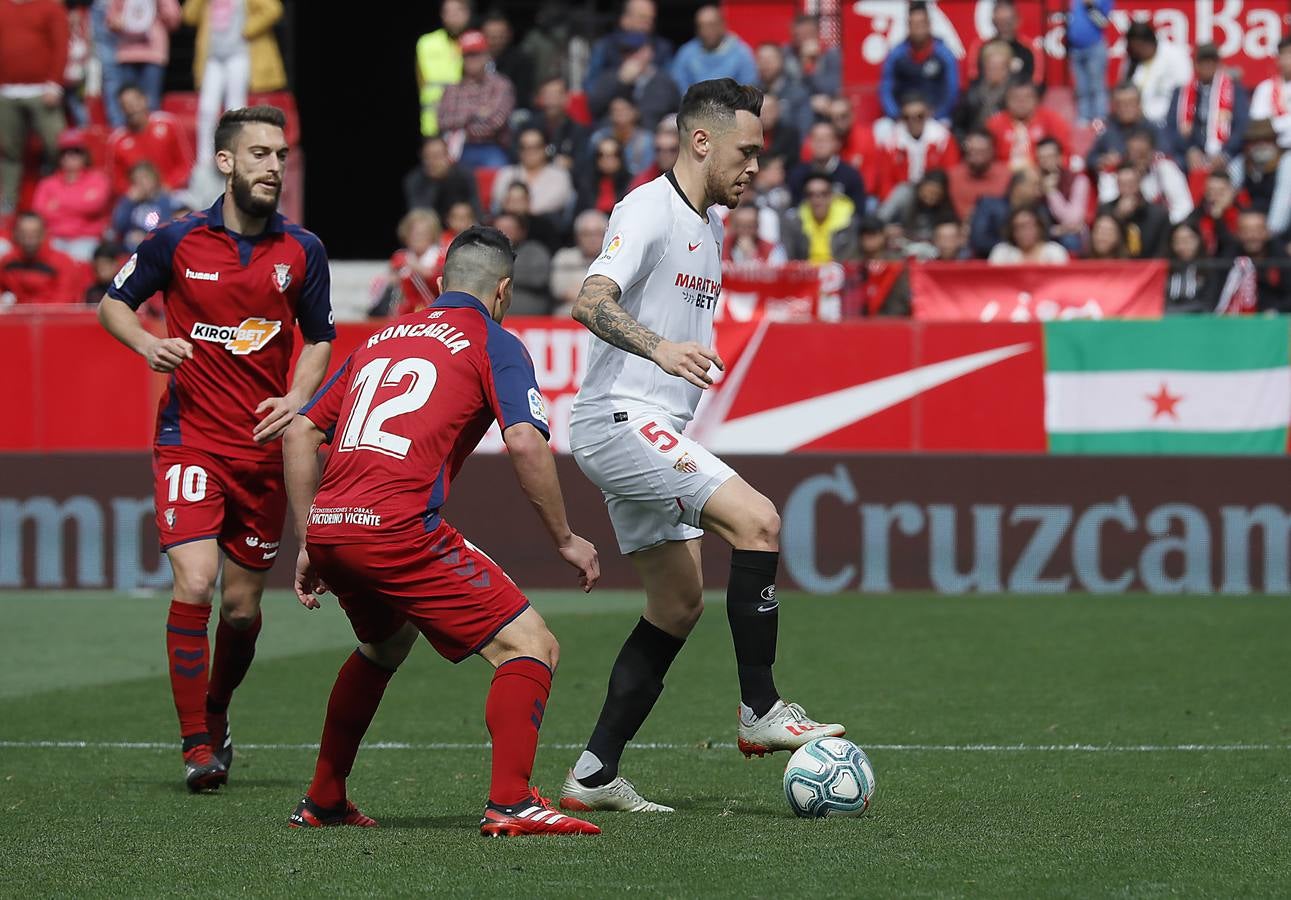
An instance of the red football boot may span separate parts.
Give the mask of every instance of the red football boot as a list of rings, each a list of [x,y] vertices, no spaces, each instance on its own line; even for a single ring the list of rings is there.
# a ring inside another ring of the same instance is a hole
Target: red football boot
[[[215,758],[207,744],[201,743],[184,752],[185,778],[188,789],[194,793],[213,792],[227,782],[227,772],[224,766]]]
[[[378,827],[377,821],[361,812],[352,802],[347,800],[343,807],[334,809],[327,809],[317,805],[307,796],[302,799],[289,819],[289,827],[298,828],[312,828],[342,826],[371,827]]]
[[[549,799],[542,797],[537,788],[531,788],[530,800],[510,807],[504,807],[488,802],[481,822],[480,831],[483,836],[494,837],[563,834],[592,835],[601,833],[598,826],[562,813],[552,807]]]

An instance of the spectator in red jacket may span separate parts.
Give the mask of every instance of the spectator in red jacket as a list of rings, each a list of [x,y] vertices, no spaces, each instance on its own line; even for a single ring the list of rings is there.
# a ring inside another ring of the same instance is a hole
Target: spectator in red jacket
[[[759,237],[759,212],[752,204],[731,210],[726,223],[726,231],[722,252],[722,260],[739,263],[754,262],[778,266],[787,262],[787,256],[784,248],[777,243]]]
[[[187,184],[193,163],[191,152],[178,120],[168,113],[150,110],[146,95],[137,86],[127,85],[119,91],[118,98],[127,123],[112,133],[108,141],[108,167],[114,195],[122,195],[129,189],[131,168],[138,162],[147,161],[156,166],[166,187],[172,190],[180,188]]]
[[[46,235],[44,221],[34,213],[19,214],[14,227],[13,249],[0,260],[0,306],[12,304],[55,304],[80,303],[85,286],[85,279],[82,267],[69,257],[49,246],[45,240]]]
[[[0,5],[0,217],[16,209],[23,176],[23,159],[29,132],[33,130],[41,137],[45,170],[53,170],[57,157],[56,140],[65,125],[62,84],[69,43],[68,15],[62,0],[29,0],[22,2],[3,1]]]
[[[390,263],[392,279],[399,287],[398,316],[428,307],[438,296],[438,281],[447,249],[440,220],[432,209],[414,209],[405,215],[399,224],[397,233],[402,247],[392,257]]]
[[[1004,193],[1009,183],[1010,174],[1007,165],[996,158],[994,139],[988,131],[969,132],[964,141],[964,160],[948,169],[949,194],[958,216],[962,221],[969,221],[977,202],[983,197],[995,197]]]
[[[90,159],[80,130],[72,129],[59,136],[59,171],[44,178],[38,183],[32,202],[33,209],[44,219],[53,247],[84,263],[90,260],[109,221],[110,207],[110,189],[108,177],[100,170],[89,167]]]
[[[1019,79],[1010,84],[1005,94],[1005,109],[991,117],[986,124],[995,139],[998,159],[1008,163],[1012,170],[1036,165],[1036,146],[1045,138],[1055,138],[1063,148],[1071,146],[1070,126],[1062,116],[1052,110],[1039,106],[1036,86],[1031,82]]]
[[[896,221],[903,217],[913,197],[914,186],[930,171],[949,169],[960,161],[959,149],[949,128],[932,118],[930,105],[920,95],[910,95],[902,100],[900,121],[877,141],[881,152],[880,196],[884,205],[878,216],[886,222]]]

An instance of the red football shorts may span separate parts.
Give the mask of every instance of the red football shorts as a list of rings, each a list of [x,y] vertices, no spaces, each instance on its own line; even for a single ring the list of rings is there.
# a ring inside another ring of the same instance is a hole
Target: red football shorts
[[[493,560],[466,541],[456,529],[442,521],[433,532],[380,543],[320,544],[311,539],[307,543],[308,554],[320,577],[336,595],[361,643],[377,643],[391,637],[405,622],[412,622],[444,658],[457,663],[478,651],[530,605],[521,591]]]
[[[244,568],[260,571],[271,569],[278,552],[287,503],[281,460],[258,461],[222,458],[184,446],[155,447],[153,459],[156,520],[162,551],[193,541],[214,538],[230,559]]]

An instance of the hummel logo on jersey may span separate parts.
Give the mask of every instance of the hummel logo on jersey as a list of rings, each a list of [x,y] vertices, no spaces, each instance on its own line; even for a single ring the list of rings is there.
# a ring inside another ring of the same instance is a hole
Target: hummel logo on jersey
[[[778,601],[776,597],[776,589],[774,584],[768,586],[760,593],[763,601],[757,608],[757,612],[770,612],[778,607]]]
[[[219,272],[201,272],[186,268],[185,271],[185,277],[189,279],[213,282],[219,282]]]
[[[249,317],[236,326],[227,326],[202,323],[195,323],[191,331],[191,336],[196,340],[223,344],[233,355],[246,355],[263,348],[281,329],[281,322],[276,320],[268,320],[258,317]]]
[[[688,248],[690,252],[694,252],[698,247],[702,245],[703,241],[701,240],[700,242],[692,243],[688,243]]]

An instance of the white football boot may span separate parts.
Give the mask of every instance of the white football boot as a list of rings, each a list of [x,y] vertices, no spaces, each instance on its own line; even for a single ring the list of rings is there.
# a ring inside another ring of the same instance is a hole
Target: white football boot
[[[674,812],[673,808],[646,800],[625,777],[619,776],[602,786],[589,788],[578,781],[570,769],[562,789],[559,802],[560,809],[574,811],[612,811],[665,813]]]
[[[755,717],[750,708],[741,703],[739,710],[738,749],[748,758],[754,755],[761,757],[780,750],[793,751],[814,739],[824,737],[841,737],[846,733],[843,725],[819,723],[809,718],[800,705],[779,700],[763,717]]]

